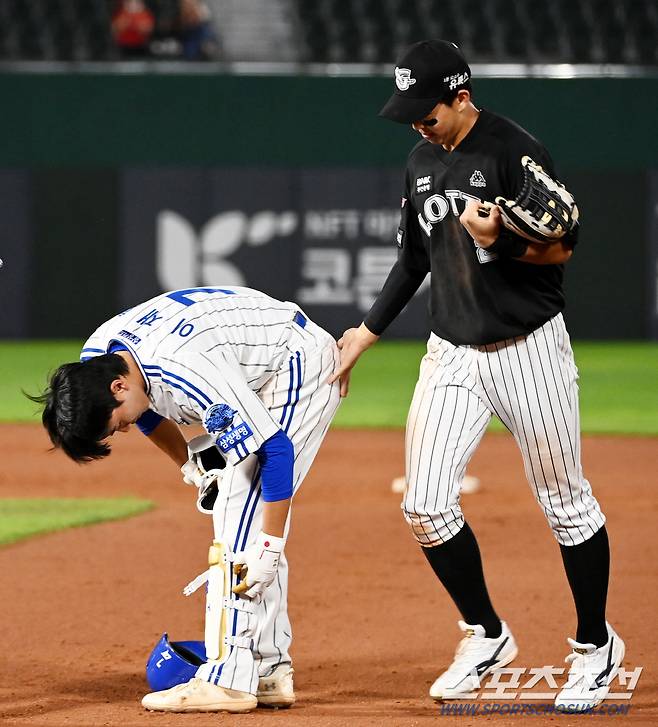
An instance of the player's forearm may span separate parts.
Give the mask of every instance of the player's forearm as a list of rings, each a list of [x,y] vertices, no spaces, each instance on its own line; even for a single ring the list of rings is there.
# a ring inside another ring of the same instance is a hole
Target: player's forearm
[[[404,267],[399,260],[391,270],[381,291],[364,320],[365,327],[373,334],[379,337],[413,297],[425,278],[427,271],[412,271]]]
[[[188,453],[186,441],[176,423],[168,419],[163,419],[147,437],[162,451],[166,454],[180,467],[188,460]]]
[[[288,499],[271,502],[265,502],[263,509],[263,532],[276,537],[283,537],[286,523],[290,507],[291,499],[287,498]]]
[[[562,241],[558,241],[551,244],[545,244],[529,242],[526,252],[522,257],[516,259],[522,262],[539,265],[544,265],[559,264],[567,262],[573,253],[573,249]]]
[[[263,532],[276,537],[283,537],[293,490],[294,466],[294,449],[291,441],[284,431],[279,430],[275,435],[266,441],[256,453],[261,467],[261,481],[263,504]]]

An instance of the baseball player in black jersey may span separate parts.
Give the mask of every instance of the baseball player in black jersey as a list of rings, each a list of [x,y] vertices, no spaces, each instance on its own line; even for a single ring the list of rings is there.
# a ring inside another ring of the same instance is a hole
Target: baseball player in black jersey
[[[406,493],[401,507],[426,558],[462,614],[459,626],[465,634],[451,666],[431,685],[430,696],[438,700],[459,698],[477,689],[483,677],[513,660],[517,654],[515,638],[493,607],[486,586],[477,542],[460,509],[459,491],[465,468],[494,413],[514,436],[523,457],[527,478],[559,544],[578,617],[576,639],[567,639],[572,648],[568,680],[556,698],[557,707],[581,711],[602,702],[624,655],[624,644],[605,619],[609,566],[609,549],[604,517],[581,468],[577,372],[563,317],[563,264],[570,258],[577,241],[577,208],[573,206],[541,242],[521,226],[507,225],[509,215],[535,175],[544,175],[538,197],[553,190],[573,199],[554,178],[553,164],[543,145],[513,121],[475,106],[471,92],[471,70],[459,49],[448,41],[422,41],[408,48],[395,67],[395,91],[379,115],[397,122],[410,124],[422,137],[409,154],[397,241],[399,256],[382,290],[360,327],[347,330],[339,342],[342,363],[333,376],[341,381],[341,396],[347,396],[350,372],[362,352],[373,344],[414,295],[427,273],[431,272],[431,333],[409,413],[406,434]],[[561,204],[559,197],[542,207],[537,219],[546,221]]]

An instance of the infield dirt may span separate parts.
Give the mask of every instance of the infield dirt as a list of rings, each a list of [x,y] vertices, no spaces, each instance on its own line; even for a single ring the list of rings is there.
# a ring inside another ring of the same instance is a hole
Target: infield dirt
[[[584,438],[584,468],[607,517],[613,558],[608,616],[627,644],[626,669],[644,668],[627,716],[447,717],[427,696],[428,685],[451,660],[460,633],[456,625],[458,614],[430,572],[403,519],[389,482],[403,471],[403,434],[399,431],[332,431],[293,506],[293,527],[287,550],[291,566],[290,608],[294,631],[293,655],[298,702],[290,711],[261,710],[245,715],[170,715],[144,712],[139,701],[147,689],[144,672],[146,658],[164,630],[175,640],[203,638],[203,596],[183,597],[180,589],[204,568],[212,520],[195,511],[193,490],[181,484],[176,469],[137,433],[115,437],[115,454],[107,461],[83,467],[68,462],[61,454],[46,454],[47,443],[40,427],[26,425],[0,427],[4,463],[0,478],[0,497],[140,495],[155,502],[155,510],[128,520],[52,534],[0,549],[0,583],[3,645],[0,660],[0,720],[9,725],[43,726],[152,725],[309,725],[321,727],[453,724],[543,725],[608,724],[621,720],[637,725],[658,724],[658,626],[656,612],[658,561],[658,439]],[[463,498],[464,511],[480,542],[490,590],[498,612],[511,625],[519,645],[518,667],[561,666],[576,624],[558,549],[524,478],[520,459],[511,436],[487,434],[468,471],[482,478],[482,491]]]

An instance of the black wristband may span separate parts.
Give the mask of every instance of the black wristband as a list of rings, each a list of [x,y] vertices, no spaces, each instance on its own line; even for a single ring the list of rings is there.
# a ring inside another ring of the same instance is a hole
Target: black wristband
[[[486,250],[489,252],[498,254],[500,257],[519,258],[523,256],[526,252],[528,247],[528,242],[518,236],[503,229],[498,237]]]

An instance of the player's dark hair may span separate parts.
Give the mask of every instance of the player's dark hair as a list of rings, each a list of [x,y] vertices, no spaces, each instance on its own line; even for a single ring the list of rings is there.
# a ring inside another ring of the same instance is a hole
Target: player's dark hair
[[[470,79],[456,88],[449,91],[443,96],[439,99],[439,103],[451,106],[458,94],[462,90],[466,90],[472,95],[472,85]]]
[[[129,374],[128,365],[121,356],[114,354],[104,354],[84,362],[66,363],[59,367],[50,378],[48,388],[40,395],[26,397],[43,406],[42,421],[55,448],[60,448],[75,462],[87,462],[110,455],[111,447],[103,441],[108,435],[108,426],[112,411],[120,405],[110,390],[111,383],[120,376]]]

